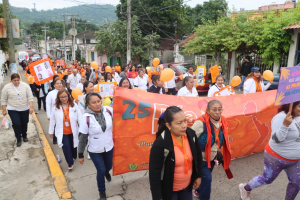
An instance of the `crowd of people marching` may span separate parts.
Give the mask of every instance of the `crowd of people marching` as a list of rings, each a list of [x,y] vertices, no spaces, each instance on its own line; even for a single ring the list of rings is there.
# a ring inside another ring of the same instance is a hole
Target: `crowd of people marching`
[[[35,83],[27,84],[21,81],[18,74],[11,74],[11,82],[4,86],[1,97],[2,110],[4,117],[7,113],[11,118],[18,148],[24,142],[28,142],[27,133],[27,126],[29,119],[29,114],[33,113],[33,101],[36,96],[39,110],[44,109],[50,122],[49,127],[49,134],[55,144],[62,148],[69,170],[73,169],[77,156],[80,163],[84,164],[84,153],[87,148],[88,157],[94,164],[97,171],[97,183],[100,200],[106,200],[105,180],[111,181],[112,158],[114,146],[112,129],[113,125],[113,108],[102,104],[103,98],[99,93],[94,91],[94,86],[100,83],[113,82],[120,87],[128,89],[138,88],[147,92],[192,97],[197,97],[198,93],[195,87],[195,75],[193,67],[189,67],[182,78],[182,87],[177,89],[176,80],[181,78],[176,76],[166,83],[160,81],[160,75],[164,69],[160,66],[145,68],[140,65],[128,65],[121,68],[120,64],[110,67],[105,63],[98,69],[93,69],[88,62],[80,64],[76,61],[71,65],[57,66],[54,61],[55,73],[52,81],[39,85]],[[191,128],[187,128],[187,120],[185,114],[179,107],[171,106],[161,115],[158,123],[159,127],[150,153],[149,174],[151,192],[153,200],[192,200],[193,196],[197,196],[200,200],[209,200],[211,192],[212,172],[215,166],[222,164],[228,177],[233,178],[229,168],[231,158],[228,133],[228,123],[222,114],[223,110],[222,103],[216,99],[209,101],[205,114],[195,122]],[[260,186],[272,183],[283,169],[286,172],[289,180],[285,200],[295,199],[300,189],[300,151],[300,101],[280,107],[277,114],[271,121],[272,135],[264,153],[264,172],[247,183],[240,183],[239,188],[242,200],[249,200],[251,191]],[[241,68],[243,90],[245,94],[266,91],[272,82],[264,85],[259,68],[249,64],[250,57],[246,57],[246,64]],[[225,86],[225,80],[220,66],[216,82],[208,90],[208,97],[213,97],[215,93]],[[78,104],[78,100],[73,99],[71,91],[78,87],[82,92],[85,102],[85,107],[81,108]],[[29,66],[22,63],[23,70],[30,74]],[[168,68],[173,69],[171,63]]]

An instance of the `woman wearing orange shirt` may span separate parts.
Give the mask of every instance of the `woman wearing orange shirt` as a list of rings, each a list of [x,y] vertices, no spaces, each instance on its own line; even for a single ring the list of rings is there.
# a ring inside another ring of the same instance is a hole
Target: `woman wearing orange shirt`
[[[60,80],[62,80],[64,76],[63,72],[62,74],[60,67],[59,69],[58,67],[56,75],[58,75]]]
[[[64,89],[60,89],[57,94],[56,102],[51,113],[49,129],[50,138],[53,138],[53,133],[55,128],[55,135],[57,139],[58,146],[63,149],[64,156],[68,164],[68,169],[72,171],[73,167],[74,161],[77,157],[78,136],[79,122],[82,116],[80,110],[77,105],[73,101],[73,100],[68,91]]]
[[[203,165],[201,149],[195,131],[187,127],[187,121],[186,116],[180,108],[176,106],[169,106],[159,119],[159,128],[156,134],[157,137],[151,149],[149,165],[149,171],[150,187],[153,200],[193,200],[192,189],[198,188],[200,184],[203,171],[202,166]]]
[[[115,70],[117,73],[121,73],[121,67],[118,62],[116,66],[115,65]]]
[[[133,64],[133,66],[131,66],[130,70],[127,75],[128,78],[136,78],[138,75],[138,71],[137,73],[136,68]]]

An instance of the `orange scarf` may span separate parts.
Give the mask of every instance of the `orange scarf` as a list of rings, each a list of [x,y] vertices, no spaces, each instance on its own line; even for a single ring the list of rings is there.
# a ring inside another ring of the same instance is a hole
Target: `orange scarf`
[[[174,146],[177,146],[183,154],[184,156],[184,162],[185,174],[189,173],[188,172],[188,169],[192,168],[191,167],[191,162],[189,158],[186,153],[186,148],[185,141],[187,137],[186,134],[182,136],[182,147],[179,143],[175,137],[171,134]]]
[[[223,152],[222,152],[224,164],[223,163],[223,168],[228,171],[231,160],[231,155],[229,145],[228,128],[228,124],[225,117],[223,116],[221,116],[222,130],[224,135],[224,139]],[[211,133],[212,135],[210,121],[210,117],[207,112],[201,117],[198,119],[206,124],[207,134],[207,141],[205,149],[205,156],[208,166],[208,168],[211,168],[210,160],[211,154],[211,142],[212,138]],[[215,132],[216,137],[218,137],[218,134]],[[220,144],[218,144],[219,147]],[[217,142],[217,138],[216,141]],[[219,141],[218,142],[219,143],[220,143]]]
[[[256,92],[262,92],[262,88],[260,83],[258,79],[257,78],[253,76],[253,80],[255,81],[256,87]]]

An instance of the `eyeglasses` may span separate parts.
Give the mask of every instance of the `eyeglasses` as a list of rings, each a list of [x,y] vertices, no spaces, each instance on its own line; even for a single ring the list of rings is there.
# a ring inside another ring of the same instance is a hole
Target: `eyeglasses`
[[[67,96],[62,96],[64,97],[58,97],[61,99],[65,99],[69,97]]]
[[[216,113],[219,112],[221,113],[223,110],[224,109],[211,109],[211,111]]]

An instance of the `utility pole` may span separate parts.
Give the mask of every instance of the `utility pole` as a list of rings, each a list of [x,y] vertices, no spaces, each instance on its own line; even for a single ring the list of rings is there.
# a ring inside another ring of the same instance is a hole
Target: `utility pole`
[[[10,64],[15,63],[15,54],[14,49],[15,45],[14,43],[12,29],[11,14],[9,6],[9,4],[8,0],[3,0],[3,5],[4,9],[5,17],[6,24],[7,34],[9,53],[9,58]]]
[[[44,31],[45,43],[45,48],[46,54],[48,54],[47,49],[47,36],[46,32],[50,30],[48,30],[46,29],[50,27],[44,27],[46,26],[42,27],[43,28],[45,29],[41,31]]]
[[[131,0],[127,0],[127,63],[128,65],[131,60]]]
[[[34,10],[36,10],[36,6],[35,8],[36,3],[32,3],[34,4]]]
[[[174,24],[175,28],[175,36],[176,46],[177,44],[177,22],[176,20]]]
[[[149,57],[149,66],[152,66],[153,54],[153,31],[152,29],[151,42],[150,50],[149,54],[150,52]]]

